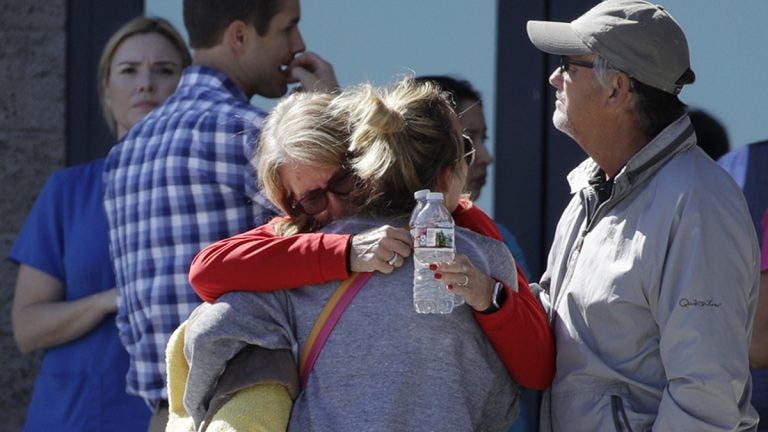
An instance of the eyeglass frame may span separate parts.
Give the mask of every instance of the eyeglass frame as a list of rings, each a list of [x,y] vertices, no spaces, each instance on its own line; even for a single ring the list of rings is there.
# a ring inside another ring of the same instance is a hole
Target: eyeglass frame
[[[311,190],[304,194],[303,198],[294,201],[290,206],[293,215],[303,214],[309,216],[314,216],[324,211],[328,208],[328,200],[327,193],[330,192],[339,197],[347,197],[355,190],[359,183],[359,180],[352,170],[343,166],[333,174],[328,181],[325,187]],[[306,201],[315,199],[322,199],[322,205],[316,206],[320,209],[311,212],[306,210]]]
[[[471,166],[474,162],[476,158],[476,154],[477,150],[472,139],[467,134],[462,134],[463,141],[465,151],[468,147],[470,149],[463,154],[463,157],[466,163]]]
[[[568,71],[571,65],[588,68],[594,68],[594,63],[586,61],[576,60],[568,56],[560,56],[560,63],[558,67],[559,72],[563,73]]]
[[[558,68],[560,74],[568,71],[570,65],[573,65],[588,68],[594,68],[595,64],[591,62],[575,60],[568,56],[560,56],[560,64]],[[630,84],[629,89],[630,93],[635,91],[635,83],[636,79],[627,73],[617,69],[614,69],[619,72],[627,74],[630,79]],[[609,68],[613,69],[610,65]]]

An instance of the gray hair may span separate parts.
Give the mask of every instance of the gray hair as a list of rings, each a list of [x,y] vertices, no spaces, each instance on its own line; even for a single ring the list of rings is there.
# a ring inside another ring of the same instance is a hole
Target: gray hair
[[[594,79],[601,87],[606,88],[608,87],[610,78],[622,72],[602,57],[598,55],[596,55],[593,60],[593,71]]]
[[[687,106],[675,95],[645,84],[636,79],[626,72],[622,71],[597,54],[593,60],[593,69],[594,81],[604,88],[608,87],[610,79],[617,74],[626,73],[630,79],[630,90],[633,94],[633,109],[637,116],[638,126],[650,140],[668,125],[686,112]]]

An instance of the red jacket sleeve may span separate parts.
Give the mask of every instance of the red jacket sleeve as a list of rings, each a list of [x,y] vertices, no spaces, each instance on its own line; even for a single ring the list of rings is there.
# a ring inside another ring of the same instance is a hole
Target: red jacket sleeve
[[[517,274],[518,292],[512,292],[507,286],[507,300],[499,311],[491,314],[482,314],[475,312],[475,318],[514,380],[522,386],[535,389],[544,389],[550,385],[555,373],[555,357],[554,338],[545,312],[529,288],[528,282],[519,266],[517,266]],[[454,214],[454,220],[456,224],[500,241],[502,237],[494,221],[481,210],[468,201],[462,200]]]
[[[225,293],[236,291],[271,291],[301,287],[305,285],[322,283],[333,280],[342,280],[348,278],[346,259],[347,245],[350,235],[340,234],[311,233],[282,237],[275,235],[270,223],[254,229],[214,243],[201,250],[193,260],[190,268],[189,279],[194,290],[205,302],[212,302]]]
[[[550,385],[555,373],[555,356],[554,339],[543,309],[531,291],[520,268],[518,266],[518,293],[512,292],[506,287],[508,298],[500,310],[491,314],[482,314],[475,312],[476,320],[506,367],[511,377],[519,384],[525,387],[535,389],[544,389]]]

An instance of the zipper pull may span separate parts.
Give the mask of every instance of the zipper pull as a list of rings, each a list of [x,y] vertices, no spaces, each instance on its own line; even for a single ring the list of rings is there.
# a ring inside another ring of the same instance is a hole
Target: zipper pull
[[[577,239],[576,241],[575,248],[579,253],[581,252],[585,236],[586,236],[588,232],[587,230],[583,230],[580,235]]]

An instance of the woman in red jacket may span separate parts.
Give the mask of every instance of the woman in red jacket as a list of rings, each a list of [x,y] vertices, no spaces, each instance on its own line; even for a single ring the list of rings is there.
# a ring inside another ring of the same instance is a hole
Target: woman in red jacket
[[[401,266],[411,252],[411,237],[406,229],[387,225],[355,235],[316,233],[311,231],[364,207],[365,198],[355,194],[357,177],[344,167],[351,150],[346,148],[345,130],[355,130],[356,119],[346,119],[341,114],[330,117],[342,122],[323,121],[319,127],[315,125],[324,105],[330,103],[331,96],[293,95],[276,107],[264,125],[259,146],[258,169],[263,191],[290,216],[275,219],[268,224],[215,243],[202,250],[193,261],[190,271],[190,282],[197,293],[206,301],[212,302],[225,293],[235,291],[270,291],[345,279],[353,272],[378,271],[388,273]],[[432,266],[436,275],[472,307],[476,321],[491,343],[513,379],[527,388],[545,388],[550,384],[554,371],[554,346],[545,313],[531,292],[521,270],[517,269],[517,290],[506,287],[494,297],[492,279],[476,269],[465,256],[457,254],[456,261]],[[458,225],[499,240],[501,236],[494,222],[468,200],[448,193],[445,202]],[[464,176],[453,176],[445,181],[465,181],[467,167],[472,161],[474,153],[469,139],[465,138],[464,157],[460,163]],[[326,157],[321,161],[315,152],[306,152],[308,129],[312,132],[311,145],[324,145]],[[296,184],[306,186],[297,195],[287,187]],[[296,170],[297,166],[313,166],[314,170]],[[402,198],[413,201],[410,189]],[[461,131],[454,114],[454,127]]]

